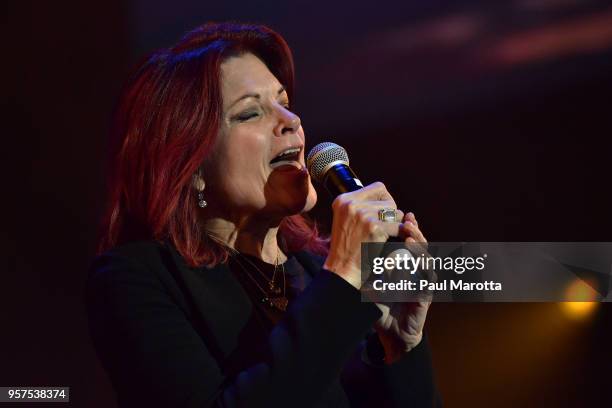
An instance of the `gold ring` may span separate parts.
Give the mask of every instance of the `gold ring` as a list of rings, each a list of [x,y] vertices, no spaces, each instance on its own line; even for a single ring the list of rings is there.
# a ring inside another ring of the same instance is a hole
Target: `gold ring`
[[[378,211],[378,219],[383,222],[397,222],[397,213],[396,209],[392,208],[383,208]]]

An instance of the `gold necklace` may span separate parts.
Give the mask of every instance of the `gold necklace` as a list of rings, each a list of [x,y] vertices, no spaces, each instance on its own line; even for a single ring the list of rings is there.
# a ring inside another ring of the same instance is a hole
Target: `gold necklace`
[[[274,266],[274,271],[271,280],[269,279],[267,275],[252,262],[249,258],[238,252],[238,254],[248,262],[258,271],[265,281],[267,281],[270,292],[277,294],[281,294],[281,289],[277,287],[275,282],[276,278],[276,273],[279,266],[279,257],[278,253],[276,258]],[[284,267],[281,263],[283,270],[283,280],[284,278]]]
[[[249,272],[247,268],[238,260],[238,256],[241,256],[249,262],[266,280],[268,280],[267,276],[251,261],[235,249],[231,247],[213,234],[207,233],[207,234],[210,239],[227,248],[230,253],[237,256],[233,257],[238,263],[241,268],[263,294],[264,296],[261,300],[261,302],[284,312],[286,309],[288,304],[288,300],[285,295],[286,291],[286,280],[284,264],[281,264],[283,280],[282,296],[271,298],[265,290],[261,287],[257,281]],[[269,283],[271,289],[274,287],[273,282],[275,279],[277,269],[279,261],[279,253],[277,248],[277,256],[272,279]],[[276,295],[281,291],[278,288]]]
[[[288,300],[286,297],[286,279],[284,265],[281,264],[283,280],[282,295],[279,297],[271,297],[259,284],[240,260],[236,256],[235,259],[246,274],[263,294],[264,296],[261,300],[261,302],[284,312],[286,309],[288,304]],[[272,280],[268,282],[270,290],[273,294],[277,295],[281,292],[280,288],[276,288],[274,282],[278,266],[278,254]],[[248,262],[263,276],[266,281],[268,280],[267,276],[251,261],[238,252],[236,253]]]

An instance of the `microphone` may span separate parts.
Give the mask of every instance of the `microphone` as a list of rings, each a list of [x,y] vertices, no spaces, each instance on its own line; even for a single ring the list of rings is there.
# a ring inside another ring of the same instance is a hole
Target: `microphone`
[[[343,193],[357,190],[364,187],[362,183],[351,168],[349,166],[349,162],[348,155],[345,149],[334,143],[328,142],[324,142],[318,144],[311,149],[307,157],[307,168],[312,178],[322,184],[334,198]]]
[[[334,198],[343,193],[355,191],[364,187],[363,184],[349,166],[348,154],[344,148],[334,143],[328,142],[324,142],[318,144],[311,149],[307,157],[307,168],[312,178],[323,185]],[[403,242],[403,239],[396,237],[390,237],[388,242]]]

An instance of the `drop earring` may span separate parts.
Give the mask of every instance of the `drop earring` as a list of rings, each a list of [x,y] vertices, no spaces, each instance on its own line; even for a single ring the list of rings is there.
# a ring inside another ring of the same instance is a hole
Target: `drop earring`
[[[201,175],[201,170],[198,170],[198,173],[194,175],[194,186],[198,192],[197,195],[197,202],[199,207],[202,208],[206,208],[208,204],[206,200],[204,200],[204,196],[203,192],[205,188],[205,183]]]
[[[207,202],[204,199],[203,195],[203,191],[199,191],[198,194],[198,205],[200,208],[204,208],[207,206]]]

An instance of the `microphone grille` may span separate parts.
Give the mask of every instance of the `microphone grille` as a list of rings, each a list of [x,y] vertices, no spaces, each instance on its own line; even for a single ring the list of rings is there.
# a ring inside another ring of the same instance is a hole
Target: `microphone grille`
[[[348,155],[345,149],[334,143],[328,142],[324,142],[318,144],[311,149],[307,157],[307,167],[311,177],[319,182],[322,182],[325,174],[331,165],[336,164],[340,162],[348,166],[349,162]]]

